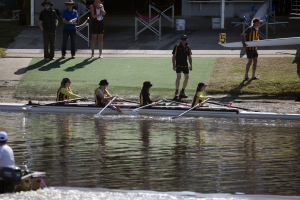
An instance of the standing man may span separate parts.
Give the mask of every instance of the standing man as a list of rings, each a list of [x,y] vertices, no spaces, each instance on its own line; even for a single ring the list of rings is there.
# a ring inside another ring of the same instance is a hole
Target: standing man
[[[63,5],[67,6],[67,9],[63,11],[62,17],[63,23],[63,36],[62,53],[62,57],[64,60],[66,53],[66,49],[68,38],[70,35],[71,43],[71,52],[72,58],[75,58],[75,53],[76,45],[75,41],[76,35],[76,23],[78,16],[78,15],[77,11],[73,9],[73,5],[74,6],[78,3],[74,3],[73,0],[69,0]]]
[[[55,46],[56,34],[56,28],[58,25],[58,21],[56,12],[50,7],[54,5],[49,0],[45,0],[41,5],[45,7],[45,9],[40,13],[39,20],[39,24],[40,28],[43,33],[44,54],[44,56],[45,60],[49,61],[50,60],[55,60],[54,55]],[[48,47],[50,41],[50,52],[49,54]]]
[[[0,134],[0,167],[8,166],[13,165],[15,165],[15,163],[13,151],[11,147],[6,144],[7,140],[7,133],[3,131],[1,131]]]
[[[187,85],[189,77],[189,70],[193,71],[192,70],[192,56],[191,58],[192,53],[190,47],[187,43],[187,39],[188,40],[186,35],[182,35],[184,36],[181,36],[181,42],[174,47],[172,54],[173,54],[172,61],[173,65],[173,69],[177,74],[177,78],[175,83],[176,87],[176,90],[174,99],[178,99],[178,91],[180,83],[181,76],[181,72],[183,72],[185,77],[183,84],[183,86],[179,96],[181,98],[187,98],[187,96],[184,91]],[[187,58],[189,59],[190,67],[188,67]]]
[[[249,70],[252,63],[253,61],[253,69],[252,76],[251,80],[255,80],[258,79],[255,75],[255,70],[256,72],[258,54],[257,51],[257,47],[247,47],[247,43],[246,45],[245,41],[253,41],[259,40],[258,29],[259,28],[260,28],[262,21],[258,18],[257,18],[253,20],[253,25],[247,28],[241,35],[241,40],[246,51],[248,62],[246,66],[246,71],[245,75],[244,80],[250,80],[249,76],[248,75]]]

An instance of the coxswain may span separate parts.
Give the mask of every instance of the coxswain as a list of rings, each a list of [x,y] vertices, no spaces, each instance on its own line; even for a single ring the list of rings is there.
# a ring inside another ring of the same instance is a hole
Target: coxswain
[[[72,93],[72,91],[70,87],[71,82],[69,78],[63,78],[61,82],[61,84],[58,90],[57,91],[57,97],[56,101],[62,101],[72,98],[72,99],[79,98],[83,98],[84,100],[88,99],[86,97],[82,97],[78,95]]]
[[[107,103],[115,97],[119,98],[118,97],[118,95],[116,95],[114,96],[109,93],[107,89],[109,82],[105,79],[104,79],[100,81],[99,86],[95,91],[95,102],[96,106],[104,107]],[[114,106],[110,106],[111,109],[116,110],[121,113],[121,111],[119,107]],[[121,101],[124,99],[119,99],[117,100]]]
[[[196,93],[195,93],[191,107],[193,107],[199,103],[200,103],[205,100],[209,98],[213,98],[210,96],[204,96],[203,93],[205,91],[207,84],[206,84],[202,82],[201,81],[198,85],[197,90],[196,88]]]
[[[143,84],[143,86],[141,90],[140,97],[140,105],[142,106],[147,105],[152,103],[151,97],[149,91],[152,86],[154,86],[149,82],[151,81],[145,81]]]

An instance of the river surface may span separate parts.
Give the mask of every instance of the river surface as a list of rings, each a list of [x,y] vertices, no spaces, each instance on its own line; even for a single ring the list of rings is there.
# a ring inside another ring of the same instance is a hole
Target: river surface
[[[26,164],[32,171],[46,171],[45,181],[50,190],[59,193],[77,191],[77,196],[82,194],[74,188],[81,188],[86,195],[97,189],[106,188],[106,194],[111,190],[118,190],[127,191],[128,199],[139,199],[131,195],[130,191],[157,191],[159,196],[172,195],[164,192],[173,191],[186,191],[197,194],[201,193],[208,194],[216,193],[223,194],[255,194],[296,196],[300,194],[300,125],[299,121],[209,118],[180,118],[172,121],[168,118],[156,117],[105,116],[100,119],[94,119],[91,115],[65,114],[40,114],[0,112],[0,130],[8,132],[8,143],[14,150],[16,164]],[[165,199],[149,195],[140,199]],[[7,195],[0,195],[4,199],[21,198]],[[118,199],[120,192],[112,198],[105,199]]]

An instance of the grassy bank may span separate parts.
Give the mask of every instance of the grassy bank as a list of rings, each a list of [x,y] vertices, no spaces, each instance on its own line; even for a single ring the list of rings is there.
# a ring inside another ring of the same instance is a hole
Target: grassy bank
[[[0,41],[1,39],[0,46],[0,57],[1,59],[4,55],[5,57],[5,52],[10,43],[12,43],[13,42],[15,37],[19,35],[27,26],[26,25],[22,26],[20,26],[18,21],[14,21],[6,22],[1,21],[0,24]]]
[[[49,62],[43,60],[43,58],[34,58],[31,62],[26,72],[23,76],[16,90],[14,97],[24,100],[54,100],[56,96],[56,91],[60,84],[61,78],[68,77],[73,81],[71,86],[73,93],[92,98],[100,80],[106,78],[110,82],[108,90],[113,94],[117,94],[128,99],[137,99],[143,82],[149,80],[153,85],[150,92],[153,99],[172,98],[174,93],[176,73],[172,69],[171,58],[116,58],[94,59],[87,58],[65,59],[59,59]],[[287,96],[299,96],[300,92],[300,59],[285,57],[281,58],[260,58],[258,64],[256,75],[259,76],[259,80],[247,81],[243,81],[247,59],[243,58],[193,58],[193,62],[194,70],[190,72],[190,77],[186,92],[189,96],[188,101],[193,97],[196,87],[199,82],[208,82],[207,92],[211,94],[225,93],[230,94],[249,94]],[[251,67],[249,75],[252,75]],[[183,77],[180,85],[182,86]]]
[[[247,58],[217,58],[215,65],[209,80],[209,86],[206,91],[212,94],[218,93],[241,94],[256,94],[284,96],[286,95],[293,96],[300,96],[300,58],[284,57],[279,57],[273,58],[259,58],[256,72],[256,76],[259,76],[259,80],[242,81],[245,74],[245,66],[247,62]],[[252,66],[249,72],[250,78],[252,74]]]
[[[65,59],[59,59],[49,62],[43,60],[43,58],[34,58],[31,62],[26,72],[21,79],[15,97],[19,99],[31,100],[54,100],[56,96],[56,91],[60,84],[61,79],[68,76],[72,82],[71,86],[73,93],[93,98],[95,89],[97,88],[101,79],[107,79],[110,83],[108,89],[112,94],[117,94],[125,98],[134,99],[138,99],[139,94],[144,81],[150,81],[153,85],[150,92],[153,99],[168,98],[172,98],[175,91],[175,84],[176,74],[172,69],[172,65],[171,58],[116,58],[94,59],[87,58]],[[202,81],[206,82],[213,67],[215,62],[215,58],[193,58],[193,64],[194,68],[190,75],[189,85],[186,89],[187,94],[193,95],[198,83]],[[181,87],[183,80],[183,76],[182,78]]]

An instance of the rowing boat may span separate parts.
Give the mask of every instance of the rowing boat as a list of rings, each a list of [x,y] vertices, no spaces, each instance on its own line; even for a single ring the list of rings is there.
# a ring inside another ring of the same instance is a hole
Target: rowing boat
[[[269,119],[300,120],[300,114],[277,113],[267,112],[257,112],[247,111],[235,108],[211,107],[199,107],[185,114],[184,116],[189,117],[214,117],[237,118],[244,118],[265,119]],[[18,112],[41,113],[77,113],[84,114],[93,115],[97,113],[101,110],[101,107],[97,107],[91,103],[71,103],[63,105],[32,105],[16,103],[0,103],[0,111],[11,112]],[[191,107],[184,106],[162,105],[158,105],[147,108],[141,109],[135,112],[134,109],[140,106],[134,104],[117,104],[121,109],[123,115],[135,115],[158,116],[177,116],[186,111]],[[118,115],[119,112],[110,108],[108,108],[103,111],[102,115]]]

